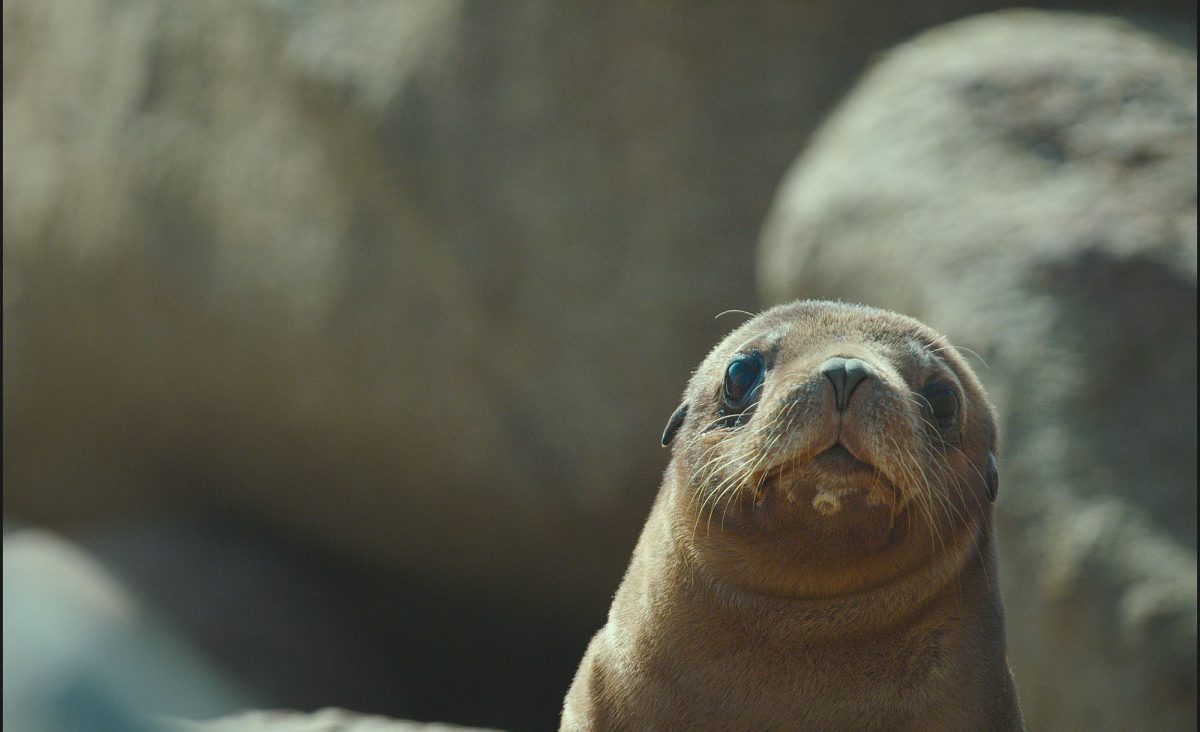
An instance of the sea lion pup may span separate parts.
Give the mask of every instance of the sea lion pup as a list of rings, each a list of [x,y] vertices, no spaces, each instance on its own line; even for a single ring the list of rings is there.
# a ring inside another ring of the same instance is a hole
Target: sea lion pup
[[[662,437],[663,445],[674,443],[672,460],[606,622],[590,643],[565,701],[560,730],[748,730],[977,732],[1024,729],[1005,655],[1005,635],[991,531],[992,504],[998,488],[994,413],[975,375],[944,338],[912,318],[863,306],[802,300],[768,310],[735,329],[699,366]]]

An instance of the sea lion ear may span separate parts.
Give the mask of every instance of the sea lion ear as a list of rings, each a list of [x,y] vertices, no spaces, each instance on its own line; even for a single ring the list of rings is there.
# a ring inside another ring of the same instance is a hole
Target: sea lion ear
[[[986,485],[989,499],[992,503],[995,501],[998,493],[999,479],[997,462],[994,453],[989,452],[986,473]]]
[[[685,402],[678,407],[671,416],[662,435],[661,442],[662,446],[668,446],[683,423],[688,411],[688,404]]]

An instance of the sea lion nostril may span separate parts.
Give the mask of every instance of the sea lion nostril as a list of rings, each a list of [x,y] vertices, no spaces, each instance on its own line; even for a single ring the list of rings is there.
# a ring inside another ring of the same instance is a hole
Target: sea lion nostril
[[[841,394],[845,391],[846,371],[845,367],[846,359],[839,357],[834,357],[825,361],[820,367],[820,371],[832,383],[834,391],[835,399],[840,405],[841,401]]]
[[[862,360],[855,358],[832,357],[824,362],[820,367],[820,371],[833,385],[835,401],[839,411],[844,411],[847,407],[851,396],[857,386],[875,374],[873,368]]]
[[[846,359],[845,366],[846,373],[845,388],[847,401],[857,386],[865,380],[874,376],[874,371],[870,365],[860,359],[854,358]]]

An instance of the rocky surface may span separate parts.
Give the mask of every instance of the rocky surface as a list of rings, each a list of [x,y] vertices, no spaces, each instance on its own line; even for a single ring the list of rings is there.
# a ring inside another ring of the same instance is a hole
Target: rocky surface
[[[344,710],[330,708],[311,713],[259,710],[240,713],[212,720],[198,721],[172,719],[164,721],[165,732],[496,732],[482,729],[432,723],[422,723],[390,719],[379,716],[358,714]]]
[[[1196,722],[1196,260],[1196,57],[1112,19],[1031,12],[1009,12],[967,20],[930,31],[881,59],[821,129],[783,183],[762,237],[758,266],[762,294],[769,303],[797,297],[834,297],[902,310],[930,323],[979,355],[977,365],[1002,417],[1002,475],[997,517],[1010,655],[1029,729],[1071,730],[1192,729]]]

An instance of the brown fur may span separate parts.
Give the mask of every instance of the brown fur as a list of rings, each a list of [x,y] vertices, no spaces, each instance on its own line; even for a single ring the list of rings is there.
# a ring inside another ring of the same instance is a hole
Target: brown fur
[[[768,310],[731,333],[698,367],[663,441],[675,436],[672,461],[605,625],[592,640],[565,701],[561,730],[681,730],[978,731],[1023,729],[1005,654],[1005,636],[991,533],[991,502],[995,489],[996,428],[992,410],[976,377],[946,340],[911,318],[860,306],[804,301]],[[756,404],[737,425],[721,409],[725,371],[732,357],[753,348],[768,364]],[[831,356],[860,358],[875,367],[877,377],[861,384],[840,416],[819,365]],[[954,426],[943,429],[932,423],[920,389],[933,380],[953,385],[960,405]]]

